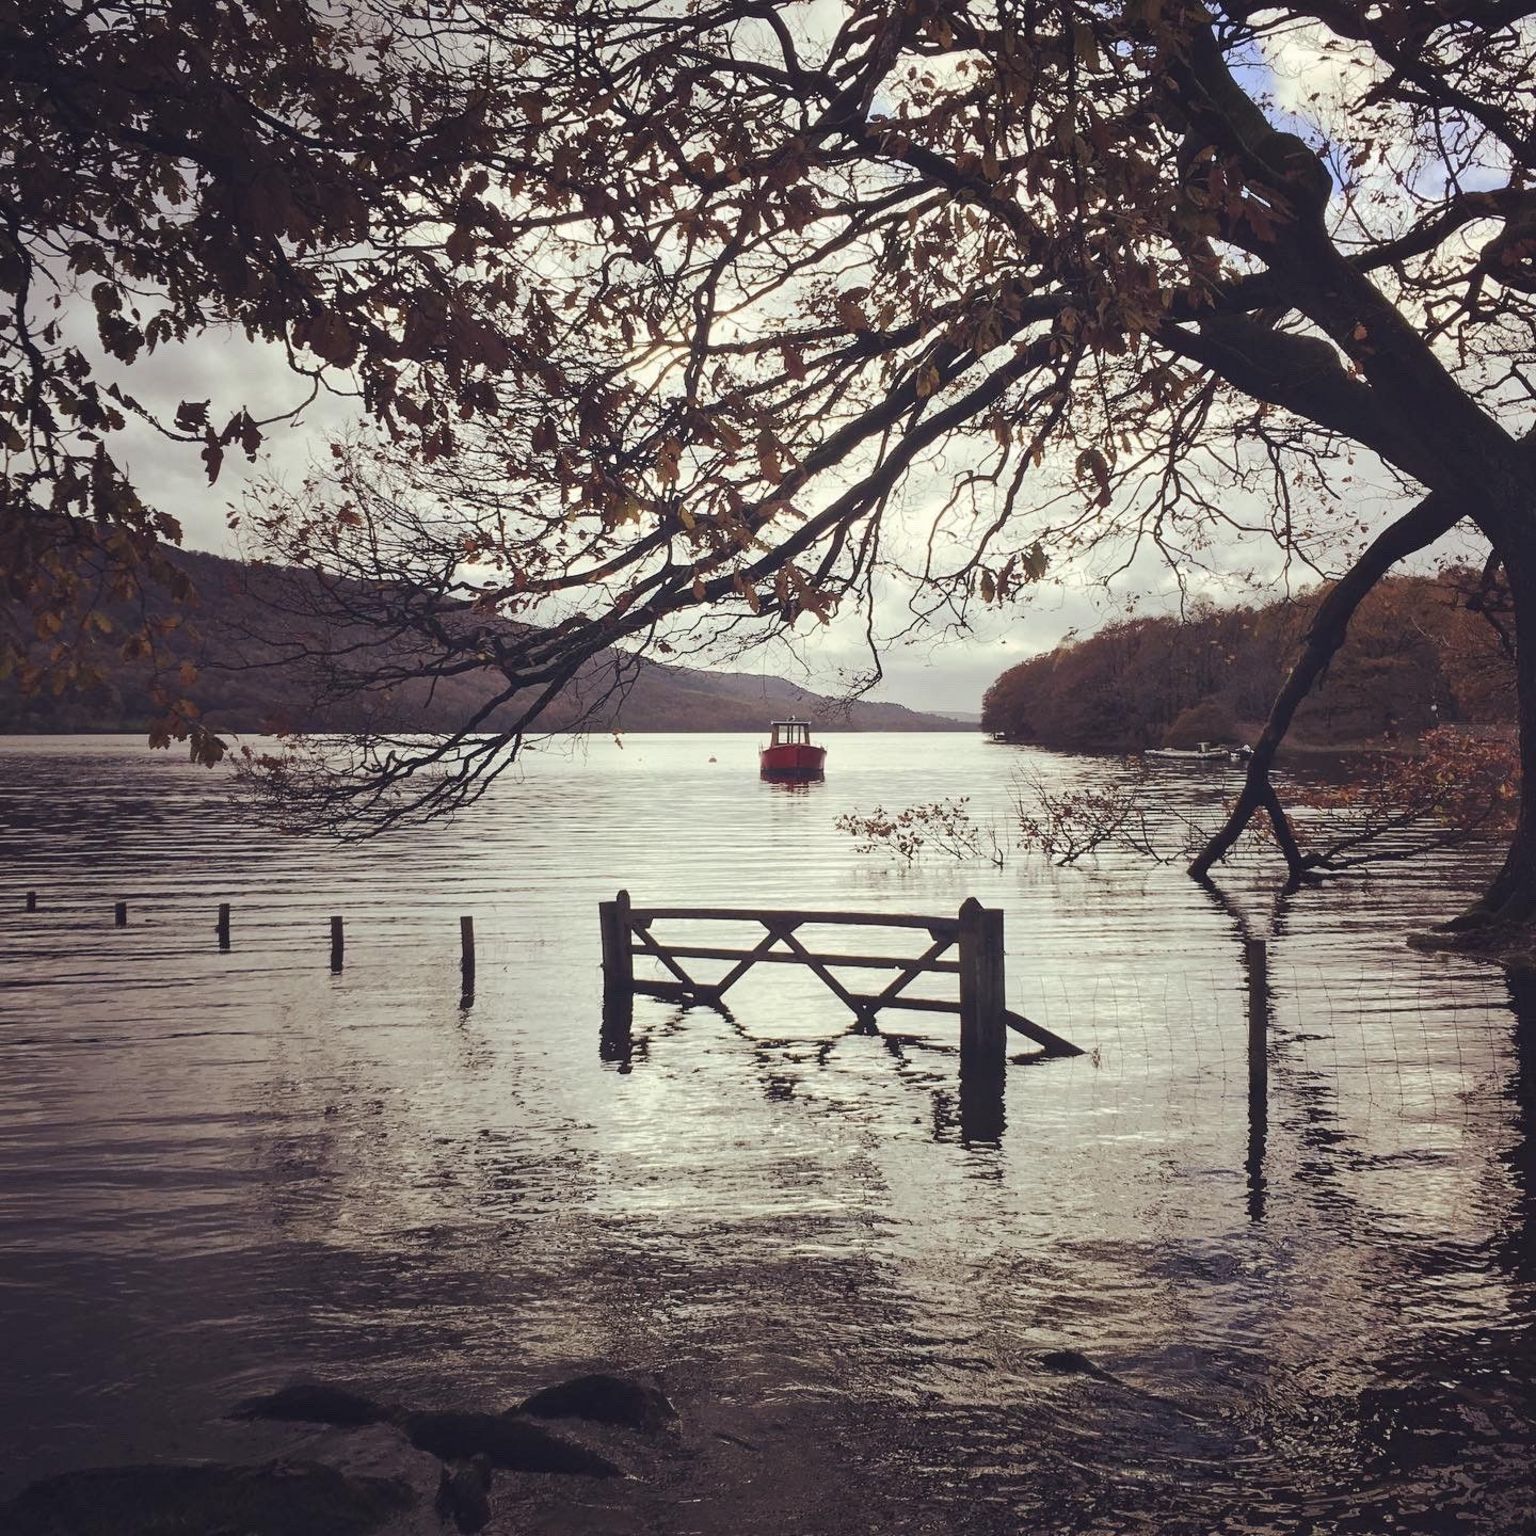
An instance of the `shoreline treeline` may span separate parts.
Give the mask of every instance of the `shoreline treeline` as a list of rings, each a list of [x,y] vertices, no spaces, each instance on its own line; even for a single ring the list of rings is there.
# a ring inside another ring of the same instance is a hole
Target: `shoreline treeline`
[[[1076,751],[1134,751],[1156,746],[1193,747],[1201,741],[1235,743],[1255,738],[1297,652],[1324,588],[1300,598],[1232,609],[1196,608],[1183,617],[1146,617],[1122,621],[1009,668],[989,688],[983,701],[982,728],[1006,740]],[[1515,720],[1514,668],[1498,593],[1489,593],[1477,572],[1457,567],[1433,576],[1402,576],[1385,581],[1364,601],[1323,682],[1299,709],[1289,740],[1299,746],[1383,745],[1417,738],[1440,725],[1499,727]]]

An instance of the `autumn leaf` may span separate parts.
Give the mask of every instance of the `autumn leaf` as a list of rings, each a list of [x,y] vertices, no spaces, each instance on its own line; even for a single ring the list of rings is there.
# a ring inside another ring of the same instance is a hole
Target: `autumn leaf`
[[[779,445],[771,433],[765,430],[759,437],[757,443],[757,457],[760,472],[766,481],[772,484],[777,484],[782,480],[783,476]]]
[[[178,405],[175,415],[175,424],[178,429],[187,433],[201,433],[207,428],[209,401],[205,400],[200,402],[183,401]]]
[[[1080,483],[1086,478],[1090,479],[1097,490],[1096,505],[1108,506],[1112,498],[1112,492],[1109,463],[1103,452],[1093,446],[1081,450],[1076,459],[1076,472]]]
[[[846,294],[839,297],[836,303],[836,314],[839,322],[848,329],[855,332],[863,332],[869,328],[868,318],[858,298],[850,294]]]

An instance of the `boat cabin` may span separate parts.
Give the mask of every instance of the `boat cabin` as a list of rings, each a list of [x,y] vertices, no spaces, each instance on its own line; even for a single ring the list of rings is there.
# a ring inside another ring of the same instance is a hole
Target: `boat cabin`
[[[760,777],[773,780],[803,781],[820,780],[824,774],[825,748],[811,742],[809,722],[795,720],[773,721],[771,743],[760,751]]]
[[[810,746],[809,724],[805,722],[791,720],[772,722],[772,746]]]

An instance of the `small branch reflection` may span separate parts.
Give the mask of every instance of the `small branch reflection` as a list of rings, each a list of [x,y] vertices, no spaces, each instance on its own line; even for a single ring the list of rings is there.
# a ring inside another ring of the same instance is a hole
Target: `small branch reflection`
[[[1288,886],[1278,889],[1260,934],[1246,912],[1209,878],[1197,882],[1218,909],[1230,920],[1242,945],[1242,963],[1247,1004],[1248,1137],[1245,1161],[1246,1204],[1249,1221],[1262,1222],[1266,1213],[1268,1186],[1265,1170],[1269,1123],[1269,1057],[1275,1016],[1269,941],[1283,931],[1287,905],[1292,892]]]

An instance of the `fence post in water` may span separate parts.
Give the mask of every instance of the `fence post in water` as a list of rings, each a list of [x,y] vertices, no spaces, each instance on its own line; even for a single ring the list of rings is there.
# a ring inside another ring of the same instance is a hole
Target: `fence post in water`
[[[35,890],[30,890],[26,892],[25,903],[25,910],[29,913],[37,912],[37,894]]]
[[[961,1074],[1002,1078],[1006,1067],[1006,995],[1004,961],[1004,916],[1001,909],[986,909],[973,897],[966,900],[959,911],[959,990],[961,1030]]]
[[[1267,1093],[1268,1016],[1269,1011],[1267,943],[1263,940],[1246,940],[1244,945],[1248,987],[1249,1092],[1263,1095]]]
[[[1270,995],[1267,945],[1265,941],[1248,939],[1244,944],[1244,957],[1248,988],[1249,1145],[1246,1166],[1250,1220],[1259,1220],[1264,1216],[1266,1184],[1264,1166],[1267,1137],[1268,1034],[1270,1012]]]
[[[221,951],[227,951],[230,947],[230,916],[231,908],[229,903],[219,904],[216,928],[218,945]]]
[[[120,928],[128,926],[128,905],[126,901],[120,901],[115,904],[114,911],[114,921],[116,927]]]
[[[473,916],[463,915],[460,919],[461,941],[461,990],[464,1000],[472,999],[475,989],[476,959]]]
[[[339,972],[343,969],[344,957],[344,937],[343,918],[337,914],[330,917],[331,948],[330,959],[330,968],[333,973]]]
[[[606,1040],[616,1033],[627,1035],[632,1023],[633,1001],[633,961],[630,920],[631,900],[627,890],[620,890],[615,900],[599,903],[603,977],[603,1034]]]

